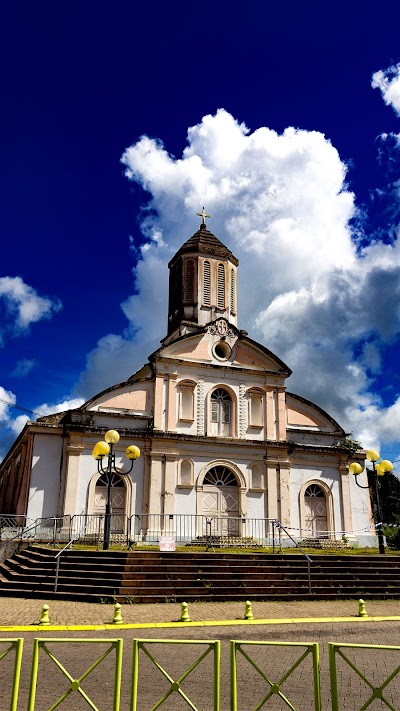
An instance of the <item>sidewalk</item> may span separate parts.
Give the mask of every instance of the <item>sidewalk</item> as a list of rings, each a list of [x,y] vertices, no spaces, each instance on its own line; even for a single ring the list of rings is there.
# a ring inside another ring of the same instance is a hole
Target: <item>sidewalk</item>
[[[113,604],[90,603],[67,601],[0,597],[0,627],[38,625],[43,604],[48,603],[51,625],[69,626],[74,625],[103,625],[112,623],[114,611]],[[289,623],[300,618],[304,620],[317,622],[323,619],[334,621],[339,618],[351,618],[364,621],[369,618],[358,618],[358,600],[338,601],[253,602],[253,615],[256,620],[276,621]],[[181,603],[161,603],[159,604],[122,604],[121,609],[124,624],[140,624],[173,623],[179,620],[181,613]],[[236,602],[195,602],[189,604],[189,612],[192,622],[216,621],[234,621],[243,620],[245,609],[244,603]],[[367,601],[366,610],[369,617],[400,617],[400,600],[390,600],[388,601]]]

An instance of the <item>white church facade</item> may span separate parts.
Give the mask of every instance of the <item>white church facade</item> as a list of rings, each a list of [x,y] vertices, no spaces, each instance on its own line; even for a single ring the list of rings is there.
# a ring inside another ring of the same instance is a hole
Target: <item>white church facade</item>
[[[117,466],[123,466],[125,448],[132,443],[142,450],[129,476],[113,476],[111,498],[113,515],[140,527],[144,541],[147,527],[154,528],[156,519],[172,521],[186,517],[185,538],[205,535],[206,521],[213,521],[214,535],[246,536],[250,533],[249,522],[261,521],[268,539],[272,532],[266,521],[278,520],[297,541],[321,536],[340,540],[344,537],[361,545],[376,545],[368,491],[358,488],[349,473],[344,429],[320,407],[285,389],[291,370],[276,356],[237,327],[237,283],[238,259],[206,228],[204,210],[200,229],[182,245],[169,264],[170,275],[168,333],[146,364],[128,379],[95,395],[81,407],[28,422],[0,466],[0,511],[4,514],[22,514],[30,520],[55,516],[74,517],[104,515],[108,483],[99,474],[91,451],[109,428],[117,430],[121,437],[115,448]],[[365,472],[360,479],[365,484]]]

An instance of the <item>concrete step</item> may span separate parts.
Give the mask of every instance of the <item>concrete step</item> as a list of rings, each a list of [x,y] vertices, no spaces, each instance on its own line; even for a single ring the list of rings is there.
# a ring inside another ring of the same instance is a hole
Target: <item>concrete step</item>
[[[26,550],[20,552],[0,566],[0,592],[2,596],[13,594],[98,601],[103,598],[117,599],[132,598],[139,602],[164,601],[168,599],[187,600],[274,599],[309,599],[307,562],[303,557],[291,554],[276,554],[182,553],[93,551],[67,550],[61,555],[57,593],[54,593],[55,556],[60,550],[30,545]],[[311,599],[330,599],[372,597],[377,599],[400,598],[400,556],[312,556],[311,570]]]

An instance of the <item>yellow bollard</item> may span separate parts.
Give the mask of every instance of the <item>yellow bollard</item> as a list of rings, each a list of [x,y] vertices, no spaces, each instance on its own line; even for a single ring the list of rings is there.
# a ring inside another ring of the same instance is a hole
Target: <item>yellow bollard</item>
[[[119,603],[115,603],[114,610],[114,614],[112,623],[118,625],[123,623],[122,615],[121,610],[121,606]]]
[[[246,601],[245,604],[245,612],[244,619],[246,620],[250,620],[254,619],[254,616],[252,610],[252,604],[250,601]]]
[[[39,625],[48,625],[50,624],[49,613],[49,605],[45,604],[42,608],[41,617],[40,615]]]
[[[184,622],[191,622],[191,619],[189,615],[188,607],[188,603],[182,601],[181,606],[181,616],[179,621]]]
[[[363,599],[359,599],[358,602],[359,609],[358,613],[358,617],[368,617],[365,606],[365,602]]]

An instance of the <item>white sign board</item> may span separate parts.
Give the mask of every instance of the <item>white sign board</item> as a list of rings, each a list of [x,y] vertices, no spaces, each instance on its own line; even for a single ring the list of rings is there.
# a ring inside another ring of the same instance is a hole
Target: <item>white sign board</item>
[[[160,551],[175,551],[176,549],[175,537],[173,536],[160,536],[159,545]]]

